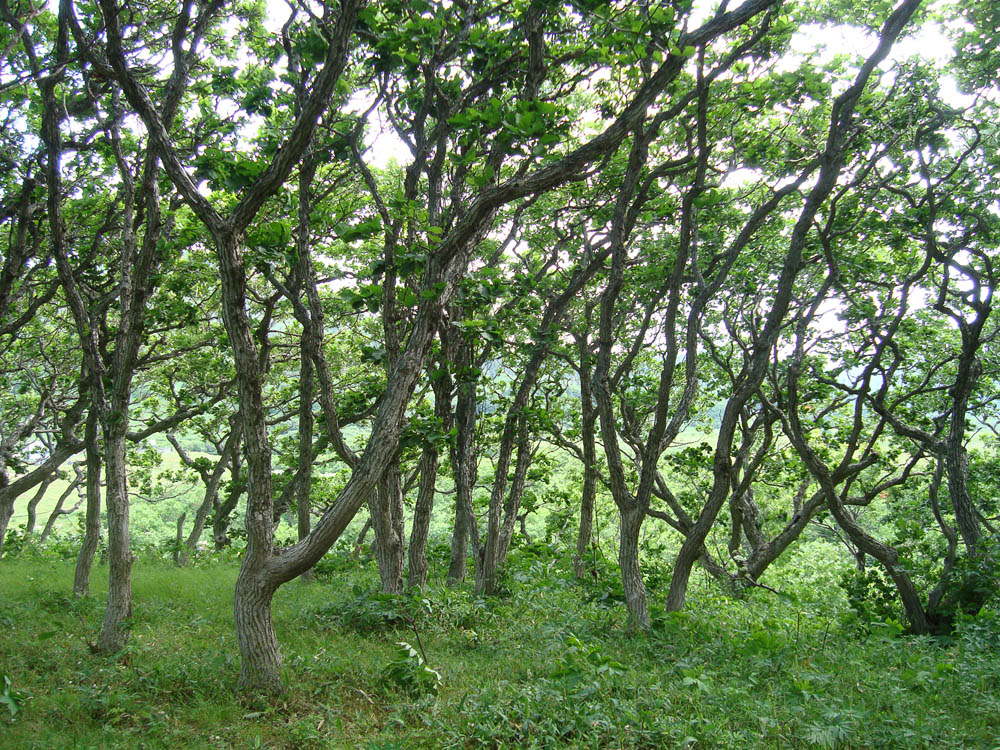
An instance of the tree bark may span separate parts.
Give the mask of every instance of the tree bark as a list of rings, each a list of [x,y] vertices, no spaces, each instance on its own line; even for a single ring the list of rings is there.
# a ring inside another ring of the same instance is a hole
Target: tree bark
[[[274,630],[271,612],[271,603],[277,585],[255,571],[257,560],[248,565],[249,556],[244,558],[235,589],[234,609],[235,625],[242,662],[239,684],[246,691],[257,691],[272,695],[284,693],[285,688],[281,675],[281,656]]]
[[[7,529],[14,510],[14,497],[7,499],[0,499],[0,556],[2,556]]]
[[[519,199],[540,194],[566,182],[615,149],[637,124],[646,118],[649,107],[686,66],[685,55],[668,55],[610,127],[562,158],[496,186],[488,186],[463,204],[463,212],[426,258],[420,291],[435,293],[433,301],[424,294],[411,324],[403,353],[391,372],[364,452],[335,503],[316,524],[309,537],[276,555],[273,542],[270,454],[262,396],[263,385],[246,308],[246,271],[237,241],[265,202],[282,186],[307,147],[345,64],[359,3],[343,0],[335,25],[326,33],[329,45],[323,67],[316,77],[311,95],[274,160],[243,195],[227,219],[220,216],[208,199],[200,194],[178,156],[148,96],[129,71],[124,54],[117,9],[110,0],[100,0],[106,27],[108,57],[130,103],[142,118],[153,145],[162,154],[166,172],[191,208],[208,227],[216,244],[222,283],[222,314],[235,358],[248,467],[247,550],[237,587],[235,608],[243,666],[241,682],[246,688],[280,689],[280,658],[268,608],[275,588],[311,567],[340,534],[395,460],[405,412],[440,320],[441,309],[455,294],[459,280],[466,274],[470,249],[483,239],[501,207]],[[679,45],[701,44],[743,24],[758,13],[776,4],[778,0],[749,0],[732,12],[718,14],[701,28],[680,37]]]
[[[55,476],[52,475],[40,484],[35,494],[29,502],[27,506],[27,517],[25,525],[25,535],[34,535],[35,526],[37,521],[37,507],[43,498],[47,490],[54,480]]]
[[[104,619],[96,648],[102,653],[114,653],[122,649],[128,641],[132,608],[131,568],[133,560],[130,543],[130,512],[127,482],[126,443],[128,411],[124,409],[112,413],[104,429],[105,440],[108,536],[109,587]]]
[[[435,446],[424,446],[420,461],[420,481],[417,500],[415,506],[408,553],[409,567],[407,583],[408,590],[418,590],[426,587],[428,567],[426,547],[433,506],[438,465],[438,452]]]
[[[459,342],[454,357],[457,379],[457,395],[455,409],[456,440],[450,448],[455,490],[455,522],[451,542],[450,560],[446,583],[452,587],[465,580],[469,541],[473,540],[475,556],[479,555],[479,537],[472,502],[478,463],[475,445],[477,398],[477,384],[466,372],[472,365],[471,344],[463,339],[459,333]]]
[[[596,478],[597,470],[595,421],[597,416],[593,401],[592,372],[591,356],[588,335],[586,329],[583,334],[577,337],[577,345],[580,364],[581,436],[584,476],[581,496],[579,529],[577,535],[576,552],[573,562],[575,576],[579,579],[585,578],[593,572],[593,567],[584,562],[589,557],[593,528],[593,519],[596,494]],[[588,307],[586,325],[588,330],[590,323],[590,309]]]
[[[381,590],[385,593],[403,593],[404,547],[402,484],[398,462],[391,462],[369,501],[376,543],[375,549],[381,584]]]
[[[74,513],[80,506],[83,501],[81,497],[71,508],[65,509],[65,502],[74,491],[77,491],[82,483],[78,470],[78,477],[72,481],[58,499],[47,519],[46,523],[39,537],[39,543],[43,545],[49,537],[54,528],[55,524],[60,517]]]
[[[96,411],[92,408],[88,415],[85,438],[86,450],[86,515],[84,536],[77,559],[74,580],[74,594],[78,596],[88,596],[90,575],[95,554],[99,544],[101,535],[101,509],[102,499],[101,486],[102,452],[98,443],[98,419]]]
[[[970,397],[982,370],[974,351],[979,345],[979,332],[986,318],[981,312],[974,333],[963,330],[963,351],[956,380],[949,392],[953,398],[948,434],[945,445],[948,486],[957,527],[970,559],[977,556],[982,534],[978,513],[968,487],[969,467],[968,456],[965,447],[966,419]]]
[[[205,488],[202,502],[196,510],[191,529],[186,538],[181,540],[176,558],[177,564],[183,566],[189,563],[191,555],[195,553],[204,531],[210,513],[220,505],[218,498],[221,483],[226,471],[234,461],[239,444],[240,428],[238,419],[230,419],[230,430],[211,472],[190,457],[173,434],[168,433],[167,438],[174,448],[182,463],[197,472]]]
[[[215,549],[219,551],[230,545],[231,541],[228,536],[228,530],[231,520],[231,514],[236,508],[245,490],[245,482],[242,475],[241,462],[241,446],[242,424],[239,420],[234,429],[239,431],[234,447],[232,464],[230,471],[230,484],[224,501],[215,505],[212,518],[212,530]]]
[[[619,555],[619,561],[624,594],[627,608],[632,626],[641,629],[648,629],[650,625],[646,592],[640,568],[638,543],[645,512],[641,507],[620,512],[621,523]]]

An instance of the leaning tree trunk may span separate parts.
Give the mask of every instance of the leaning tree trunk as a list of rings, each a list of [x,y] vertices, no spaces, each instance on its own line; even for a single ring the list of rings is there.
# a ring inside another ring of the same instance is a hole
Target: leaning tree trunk
[[[78,596],[87,596],[89,592],[89,581],[94,557],[100,541],[101,531],[101,478],[102,456],[98,440],[98,421],[96,411],[92,409],[87,418],[85,439],[86,449],[86,513],[84,537],[77,560],[74,581],[74,593]]]
[[[212,529],[213,539],[216,551],[220,551],[231,545],[231,541],[228,535],[228,530],[231,524],[231,517],[246,489],[245,483],[239,462],[239,450],[234,455],[234,462],[231,468],[231,476],[229,488],[224,501],[216,505],[212,518]]]
[[[953,401],[948,434],[945,446],[948,486],[957,527],[970,558],[977,557],[982,534],[977,510],[968,486],[969,466],[968,457],[965,447],[966,419],[969,401],[976,383],[983,369],[976,358],[974,352],[964,351],[960,362],[959,371],[951,390]],[[972,345],[964,340],[970,336],[966,333],[963,337],[963,348],[968,349]]]
[[[676,557],[666,608],[669,612],[683,608],[692,567],[733,485],[732,444],[738,413],[763,381],[771,352],[784,326],[784,321],[791,304],[795,284],[801,270],[804,251],[817,214],[835,187],[845,164],[845,145],[854,132],[854,114],[856,106],[874,70],[887,55],[912,14],[920,4],[919,0],[905,0],[893,12],[882,28],[878,47],[863,63],[852,85],[834,100],[819,173],[803,204],[790,233],[781,271],[774,287],[772,304],[763,325],[757,335],[739,382],[725,409],[717,440],[713,466],[713,487],[700,515]]]
[[[296,506],[297,534],[299,540],[305,539],[311,531],[311,502],[313,455],[313,437],[314,419],[312,410],[313,402],[313,363],[311,357],[309,337],[303,336],[301,346],[299,423],[298,427],[299,451],[298,482],[296,492]],[[315,574],[310,570],[303,573],[302,578],[309,580],[313,579]]]
[[[528,432],[525,424],[520,434],[514,473],[504,511],[504,520],[501,529],[497,565],[502,567],[508,553],[516,522],[520,519],[522,527],[527,537],[525,522],[526,515],[518,515],[523,497],[527,474],[534,456],[534,452],[528,438]]]
[[[409,546],[409,568],[408,589],[423,588],[426,584],[428,565],[426,555],[426,548],[435,494],[440,455],[437,441],[431,441],[424,445],[420,461],[420,480]],[[434,414],[437,422],[436,427],[440,432],[442,438],[449,433],[451,425],[451,395],[453,386],[446,367],[440,367],[444,374],[440,377],[432,378],[432,385],[434,396]]]
[[[39,537],[39,543],[44,544],[49,537],[54,528],[54,526],[60,517],[71,514],[77,510],[82,503],[82,499],[78,499],[75,505],[67,510],[64,506],[66,501],[73,492],[78,490],[81,483],[79,478],[70,483],[58,499],[48,517],[45,525]]]
[[[34,535],[34,532],[37,520],[37,508],[49,487],[54,480],[54,475],[41,483],[27,506],[27,518],[25,526],[25,536]]]

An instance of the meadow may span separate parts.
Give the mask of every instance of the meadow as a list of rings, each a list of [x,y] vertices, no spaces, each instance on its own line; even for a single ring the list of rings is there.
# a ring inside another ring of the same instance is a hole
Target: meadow
[[[182,569],[148,549],[134,567],[135,610],[128,649],[114,657],[96,656],[91,649],[102,615],[106,567],[95,566],[92,597],[72,597],[72,561],[30,546],[0,563],[0,669],[5,677],[0,706],[0,746],[22,750],[156,748],[557,748],[1000,748],[1000,616],[988,609],[947,638],[907,637],[896,622],[862,622],[834,585],[796,574],[794,556],[770,579],[783,593],[757,589],[740,598],[725,597],[712,581],[699,578],[686,611],[665,615],[658,606],[660,580],[654,563],[649,575],[655,626],[647,633],[630,632],[612,567],[601,560],[595,580],[576,581],[568,558],[539,542],[513,550],[499,597],[475,598],[469,587],[429,589],[409,597],[379,594],[375,562],[339,546],[322,561],[314,580],[294,582],[278,591],[274,609],[289,690],[281,699],[241,698],[236,689],[239,663],[232,623],[232,593],[238,566],[234,553],[204,555]],[[446,547],[432,545],[432,580],[443,580]]]

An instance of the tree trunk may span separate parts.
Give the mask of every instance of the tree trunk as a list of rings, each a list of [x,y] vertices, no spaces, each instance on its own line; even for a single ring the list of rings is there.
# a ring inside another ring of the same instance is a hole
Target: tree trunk
[[[593,530],[593,518],[596,495],[596,440],[595,427],[596,411],[593,404],[591,358],[588,338],[585,334],[577,339],[580,363],[581,435],[584,475],[580,509],[580,521],[577,537],[576,552],[573,563],[575,576],[581,580],[593,571],[585,562],[590,549]]]
[[[508,519],[512,527],[511,509],[520,499],[515,497],[519,465],[525,461],[523,456],[527,439],[526,421],[519,415],[520,407],[515,411],[516,399],[508,413],[500,446],[488,512],[488,521],[485,541],[476,559],[475,592],[489,597],[496,593],[500,566],[506,551],[504,541],[505,537],[510,541],[506,528]],[[515,467],[515,482],[507,495],[507,475],[514,444],[518,443],[518,455]]]
[[[313,437],[314,419],[312,410],[313,404],[313,363],[311,357],[310,337],[303,335],[301,343],[300,376],[300,396],[298,434],[299,448],[298,483],[296,493],[296,514],[298,539],[302,540],[309,535],[311,528],[311,501],[313,454]],[[304,579],[311,579],[315,576],[311,570],[301,574]]]
[[[303,350],[301,355],[300,376],[299,441],[299,473],[301,478],[297,488],[296,498],[297,510],[297,531],[299,540],[303,539],[311,532],[311,512],[310,497],[313,459],[312,452],[313,426],[312,402],[313,390],[313,367],[309,352],[305,350],[305,339],[303,339]]]
[[[217,551],[224,549],[231,544],[228,533],[232,513],[236,508],[245,489],[240,462],[241,453],[238,439],[234,450],[229,488],[224,502],[215,505],[212,522],[214,544]],[[242,430],[241,424],[237,429]]]
[[[98,420],[96,412],[92,407],[88,415],[85,440],[86,450],[86,508],[85,533],[77,560],[74,581],[74,593],[78,596],[89,596],[89,580],[94,557],[100,541],[101,531],[101,479],[102,455],[98,441]]]
[[[438,464],[438,450],[432,446],[425,446],[420,459],[420,483],[415,507],[408,552],[409,568],[407,586],[408,590],[421,589],[426,586],[428,566],[426,555],[426,546],[433,507]]]
[[[398,462],[393,462],[386,470],[369,502],[376,542],[375,550],[381,583],[381,590],[385,593],[403,593],[404,552],[403,517],[401,477]]]
[[[44,544],[51,534],[57,521],[61,516],[71,514],[77,510],[83,502],[81,498],[69,509],[64,508],[65,502],[71,494],[79,488],[80,482],[78,480],[71,483],[62,494],[48,517],[45,525],[39,537],[39,543]]]
[[[25,535],[33,535],[37,519],[37,507],[54,479],[54,474],[41,483],[27,506],[27,518],[25,526]]]
[[[269,582],[262,574],[253,570],[258,566],[247,563],[252,559],[248,556],[244,560],[235,588],[234,609],[235,624],[242,664],[239,685],[245,691],[280,695],[285,689],[281,674],[282,660],[271,614],[271,602],[277,586]]]
[[[974,353],[965,351],[960,362],[959,372],[951,391],[954,397],[946,445],[948,487],[957,527],[970,559],[977,556],[982,533],[976,508],[968,487],[969,465],[965,445],[966,419],[969,400],[982,369]],[[964,341],[969,337],[967,333],[963,337],[963,348],[967,348],[972,343]]]
[[[104,620],[96,648],[103,653],[115,653],[125,646],[129,637],[129,621],[132,616],[131,565],[133,560],[130,546],[129,505],[125,443],[126,439],[127,411],[116,411],[109,415],[109,423],[105,428],[106,479],[107,495],[109,587]]]
[[[516,523],[520,518],[523,528],[525,516],[518,515],[523,496],[528,471],[534,456],[534,451],[529,441],[528,431],[526,427],[519,433],[519,442],[514,474],[504,511],[504,520],[501,528],[497,567],[502,566],[505,561]]]
[[[70,435],[64,435],[64,439],[59,442],[52,454],[33,470],[13,481],[7,481],[0,471],[0,553],[2,553],[3,541],[7,531],[7,527],[13,515],[15,502],[17,498],[40,483],[45,481],[67,460],[80,449],[81,445],[79,441]]]
[[[624,594],[631,625],[639,629],[647,629],[650,625],[646,592],[641,573],[638,554],[638,542],[645,514],[641,508],[636,508],[620,512],[620,533],[619,560]]]
[[[14,498],[0,500],[0,556],[2,556],[7,529],[14,510]]]
[[[479,554],[479,541],[472,502],[477,470],[477,459],[475,445],[477,394],[477,383],[466,376],[459,380],[455,411],[456,440],[450,450],[455,489],[455,522],[451,542],[451,550],[447,582],[450,587],[465,580],[469,540],[473,540],[475,555]],[[463,368],[471,367],[471,345],[462,340],[456,353],[455,366],[461,377]]]
[[[174,552],[174,563],[180,566],[185,565],[189,562],[189,557],[187,553],[187,549],[184,543],[184,523],[186,519],[187,512],[183,511],[176,521],[175,547]]]
[[[434,441],[424,445],[420,462],[420,482],[409,546],[409,568],[408,589],[423,588],[426,584],[428,564],[426,557],[426,547],[435,495],[440,456],[438,442]],[[450,432],[452,421],[452,407],[451,402],[453,382],[447,371],[446,361],[439,363],[440,377],[431,377],[434,399],[434,415],[443,439]]]
[[[192,554],[196,552],[210,513],[219,507],[218,495],[223,476],[233,461],[240,441],[240,428],[238,418],[230,420],[230,432],[221,450],[213,470],[209,471],[190,458],[177,439],[171,434],[167,434],[167,439],[173,446],[182,463],[198,472],[205,488],[202,502],[196,510],[191,529],[186,539],[181,541],[176,558],[177,565],[187,565]]]

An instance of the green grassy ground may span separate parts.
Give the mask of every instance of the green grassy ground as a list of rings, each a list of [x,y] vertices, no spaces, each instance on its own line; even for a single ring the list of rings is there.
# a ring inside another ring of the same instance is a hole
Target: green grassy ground
[[[333,557],[315,582],[292,582],[281,589],[275,603],[276,624],[285,659],[289,693],[279,700],[243,699],[235,689],[238,667],[231,615],[235,562],[206,562],[189,569],[139,560],[134,569],[135,614],[129,648],[115,659],[97,656],[89,651],[102,615],[104,567],[95,567],[92,598],[71,597],[72,563],[30,556],[0,560],[0,669],[12,679],[7,693],[20,707],[15,717],[0,700],[0,747],[20,750],[74,748],[496,748],[849,747],[994,748],[1000,744],[1000,629],[994,614],[967,625],[959,636],[947,641],[901,637],[891,626],[862,631],[838,607],[796,606],[760,591],[747,601],[724,600],[710,584],[696,585],[688,612],[658,616],[651,634],[629,634],[612,579],[583,586],[570,580],[567,561],[519,551],[511,562],[507,596],[482,602],[465,590],[432,589],[421,599],[393,599],[370,594],[378,579],[371,565]],[[430,666],[440,673],[440,693],[405,690],[416,664],[408,661],[387,673],[400,641],[418,642],[407,616],[415,621]]]

